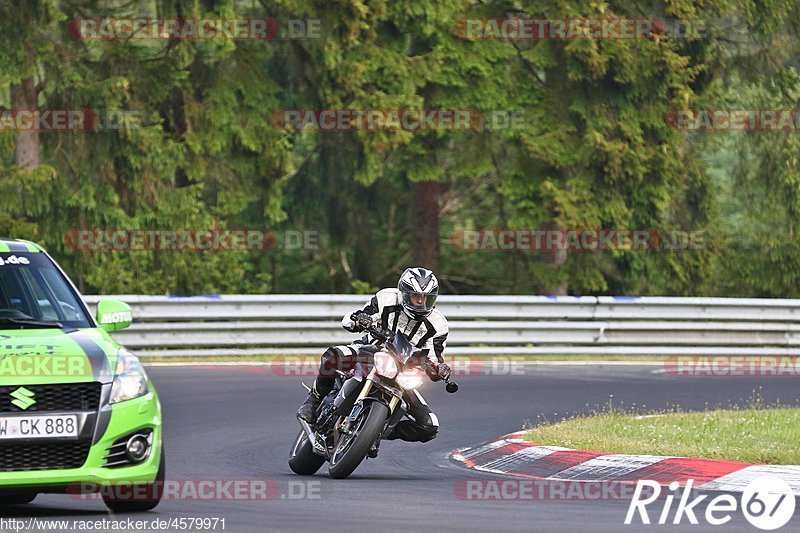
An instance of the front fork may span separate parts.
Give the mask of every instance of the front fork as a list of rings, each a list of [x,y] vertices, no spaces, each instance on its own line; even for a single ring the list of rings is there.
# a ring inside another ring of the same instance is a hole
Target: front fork
[[[356,404],[361,403],[363,404],[363,400],[369,395],[375,382],[375,370],[373,369],[366,378],[367,383],[364,386],[356,401]],[[393,413],[401,399],[401,395],[393,394],[388,406],[390,413]]]
[[[366,382],[363,387],[348,418],[347,418],[342,426],[342,431],[348,433],[352,424],[354,423],[363,409],[363,401],[370,393],[375,383],[375,371],[374,367],[365,379]],[[393,414],[402,397],[394,394],[388,405],[390,413]]]
[[[366,382],[356,400],[356,403],[362,403],[367,396],[371,390],[374,383],[374,377],[375,373],[374,368],[366,378]]]
[[[400,397],[396,396],[393,396],[391,401],[390,402],[388,407],[389,407],[390,414],[393,414],[395,409],[400,401]]]

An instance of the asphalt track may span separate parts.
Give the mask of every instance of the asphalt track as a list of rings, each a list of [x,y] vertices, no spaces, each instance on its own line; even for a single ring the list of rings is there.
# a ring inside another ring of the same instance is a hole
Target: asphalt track
[[[225,531],[390,531],[414,529],[425,531],[544,531],[548,532],[701,531],[759,531],[738,514],[725,526],[691,525],[623,525],[629,501],[480,501],[459,499],[454,493],[455,484],[464,479],[498,479],[494,476],[469,471],[447,462],[447,454],[454,449],[486,441],[521,428],[525,422],[543,416],[550,420],[601,407],[613,396],[614,403],[658,409],[677,405],[691,409],[747,404],[756,390],[766,402],[799,403],[798,379],[785,377],[765,378],[732,377],[706,378],[679,377],[658,372],[658,366],[534,366],[524,368],[524,375],[479,375],[458,377],[462,390],[450,396],[437,384],[427,382],[422,391],[438,415],[442,427],[438,438],[427,444],[384,442],[378,459],[364,462],[349,480],[330,480],[324,468],[311,479],[292,475],[286,463],[287,451],[298,429],[293,413],[305,394],[299,383],[305,378],[276,375],[263,367],[195,368],[158,367],[149,369],[163,400],[169,480],[268,480],[279,485],[281,494],[270,500],[164,501],[155,512],[135,515],[137,519],[196,517],[225,518]],[[6,508],[2,516],[102,520],[107,514],[101,502],[79,501],[64,495],[43,495],[29,506]],[[800,511],[781,531],[800,531]],[[291,499],[305,490],[312,498]]]

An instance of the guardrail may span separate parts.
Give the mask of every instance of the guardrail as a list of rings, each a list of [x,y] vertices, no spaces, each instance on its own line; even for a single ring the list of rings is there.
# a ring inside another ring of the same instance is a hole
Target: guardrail
[[[641,297],[449,296],[441,296],[437,305],[450,322],[447,354],[472,355],[530,354],[673,355],[800,355],[800,300]],[[360,307],[369,297],[361,295],[221,295],[186,297],[117,295],[104,297],[124,300],[133,307],[134,324],[128,329],[113,334],[117,340],[144,356],[180,356],[278,354],[320,354],[327,346],[346,343],[359,337],[343,330],[339,324],[342,316]],[[86,296],[86,300],[92,309],[101,296]]]

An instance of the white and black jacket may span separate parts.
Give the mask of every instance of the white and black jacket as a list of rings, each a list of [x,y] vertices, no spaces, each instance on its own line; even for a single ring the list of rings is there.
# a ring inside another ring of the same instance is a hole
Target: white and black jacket
[[[438,364],[444,362],[443,354],[446,344],[448,333],[448,327],[447,320],[441,312],[434,308],[428,316],[419,321],[412,319],[405,313],[401,304],[401,298],[400,291],[395,288],[387,288],[379,291],[360,310],[370,314],[375,322],[379,323],[382,328],[395,332],[400,330],[410,339],[411,343],[433,362]],[[353,332],[359,331],[347,313],[342,320],[342,326],[347,330]]]

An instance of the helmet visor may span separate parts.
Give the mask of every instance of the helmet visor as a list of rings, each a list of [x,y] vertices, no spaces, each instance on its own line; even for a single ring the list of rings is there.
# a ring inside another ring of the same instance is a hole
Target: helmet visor
[[[419,312],[428,312],[433,309],[437,298],[436,294],[429,294],[409,291],[409,292],[402,292],[403,303],[406,308]]]

